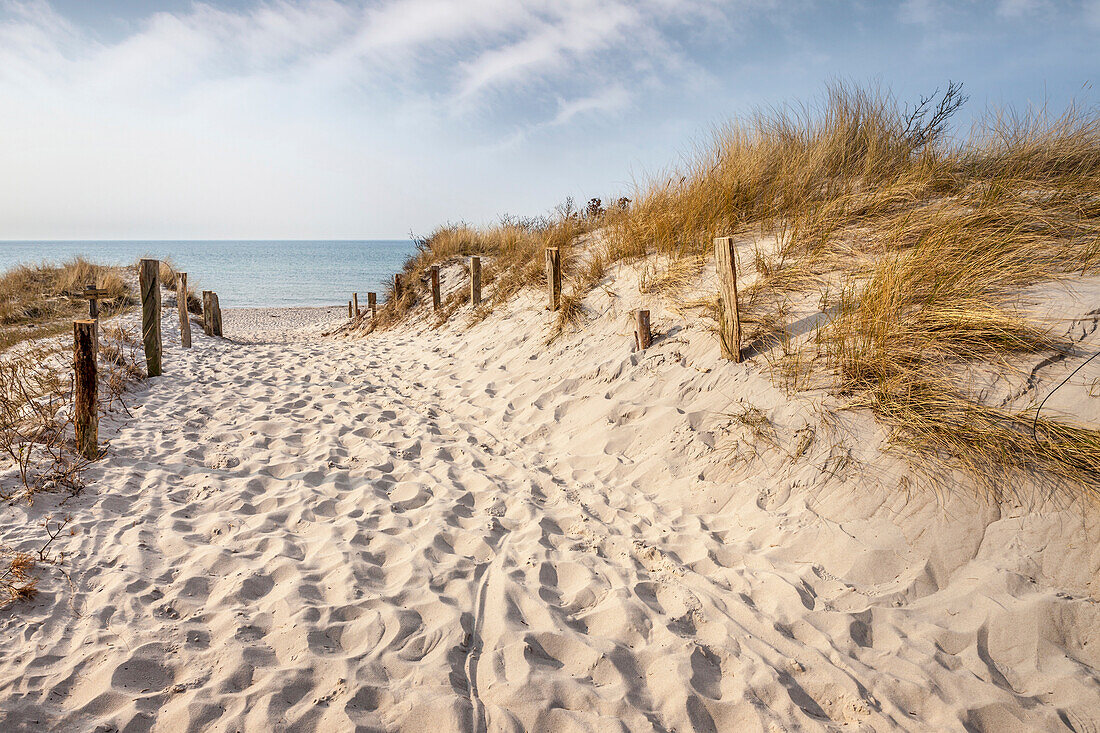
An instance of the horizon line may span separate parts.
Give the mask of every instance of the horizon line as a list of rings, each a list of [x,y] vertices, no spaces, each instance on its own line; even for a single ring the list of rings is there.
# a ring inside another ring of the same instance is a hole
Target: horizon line
[[[167,239],[140,238],[130,239],[0,239],[0,244],[17,243],[95,243],[118,242],[150,243],[163,242],[318,242],[322,241],[331,242],[410,241],[415,241],[414,238],[404,237],[340,238],[305,238],[287,239],[265,238],[197,238],[189,239],[185,238]]]

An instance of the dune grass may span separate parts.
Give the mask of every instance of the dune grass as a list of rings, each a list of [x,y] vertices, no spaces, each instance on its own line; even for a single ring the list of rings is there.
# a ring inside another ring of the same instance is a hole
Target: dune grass
[[[547,216],[526,219],[506,218],[495,226],[477,227],[466,224],[451,224],[440,227],[429,236],[417,240],[417,254],[407,261],[401,274],[405,286],[401,298],[394,298],[392,282],[387,286],[386,303],[379,313],[377,327],[384,328],[400,321],[425,297],[424,282],[432,265],[450,261],[463,262],[470,255],[482,255],[482,280],[485,299],[481,307],[474,312],[475,319],[483,317],[526,287],[545,284],[544,251],[547,247],[560,247],[563,273],[575,273],[581,264],[577,257],[577,238],[591,230],[595,224],[594,220],[580,216],[570,200]],[[468,301],[469,294],[462,288],[443,305],[447,314]]]
[[[636,261],[643,267],[642,288],[671,295],[692,285],[711,260],[714,236],[735,236],[747,243],[739,257],[753,276],[740,295],[747,343],[788,345],[787,310],[792,298],[814,299],[830,317],[797,358],[831,374],[834,391],[873,411],[906,446],[949,458],[982,474],[990,466],[1033,469],[1067,480],[1100,485],[1100,432],[981,404],[960,377],[968,363],[1005,371],[1029,353],[1071,352],[1074,347],[1019,313],[1016,304],[1021,289],[1033,283],[1090,271],[1100,259],[1100,110],[1071,107],[1062,113],[994,111],[979,119],[965,137],[950,137],[952,115],[966,100],[959,85],[907,107],[881,90],[834,85],[817,105],[767,109],[721,127],[677,170],[637,185],[630,204],[583,215],[559,208],[554,217],[529,227],[510,221],[489,228],[443,227],[427,237],[405,271],[415,276],[433,262],[472,252],[491,253],[496,287],[484,312],[525,286],[544,283],[542,248],[561,245],[566,268],[566,303],[552,329],[551,338],[577,317],[578,303],[612,262]],[[573,244],[577,235],[599,228],[599,239],[582,250]],[[713,298],[694,301],[708,317],[713,313]],[[775,244],[752,249],[753,241]]]
[[[72,319],[87,316],[88,304],[79,294],[89,285],[108,290],[107,297],[100,302],[101,313],[107,316],[135,303],[135,295],[118,269],[96,265],[82,258],[77,258],[62,264],[20,265],[0,275],[0,350],[22,341],[60,333],[69,328]]]

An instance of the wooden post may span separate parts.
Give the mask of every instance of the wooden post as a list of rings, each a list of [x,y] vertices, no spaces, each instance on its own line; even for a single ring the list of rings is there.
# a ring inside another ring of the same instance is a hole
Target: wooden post
[[[87,459],[94,460],[98,455],[97,434],[98,420],[97,393],[97,364],[95,343],[96,333],[96,321],[89,319],[74,321],[74,426],[78,452]]]
[[[370,312],[372,320],[376,317],[377,305],[377,296],[375,292],[367,292],[367,298],[368,308]]]
[[[558,310],[560,305],[561,287],[562,280],[561,275],[561,270],[560,249],[555,247],[545,249],[549,302],[549,308],[552,312]]]
[[[223,337],[222,322],[222,316],[220,308],[220,302],[216,292],[211,293],[213,308],[213,312],[212,335],[218,337]]]
[[[732,237],[719,237],[714,240],[719,298],[719,337],[722,357],[737,362],[742,362],[741,345],[741,329],[739,316],[734,241]]]
[[[639,308],[636,312],[635,348],[638,352],[649,347],[652,341],[652,337],[650,323],[650,311]]]
[[[203,325],[204,333],[208,336],[213,336],[213,306],[212,291],[203,291],[202,299],[203,301]]]
[[[151,378],[162,374],[162,348],[160,319],[161,315],[161,297],[159,279],[160,262],[155,259],[141,259],[139,278],[142,306],[142,332],[147,365],[147,373]]]
[[[358,317],[360,314],[358,303],[358,298],[357,293],[353,293],[353,310],[352,312],[354,317]]]
[[[348,300],[348,315],[349,319],[353,319],[352,301]]]
[[[470,277],[471,291],[470,296],[471,304],[476,307],[481,304],[481,262],[479,256],[472,256],[470,259]]]
[[[440,282],[439,277],[439,265],[432,265],[430,271],[432,300],[433,304],[433,310],[437,312],[441,310]]]
[[[187,305],[188,292],[187,287],[187,273],[181,272],[177,274],[177,296],[178,314],[180,322],[180,332],[181,344],[183,348],[191,348],[191,329]]]
[[[394,290],[394,294],[393,299],[396,301],[400,299],[402,295],[402,283],[400,274],[395,274],[393,280]]]

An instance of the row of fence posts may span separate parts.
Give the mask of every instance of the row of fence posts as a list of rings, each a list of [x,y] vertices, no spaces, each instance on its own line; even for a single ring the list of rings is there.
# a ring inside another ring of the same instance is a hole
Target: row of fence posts
[[[98,457],[98,350],[99,314],[98,301],[108,296],[107,290],[88,286],[81,295],[89,301],[89,319],[74,320],[74,427],[78,452],[91,461]],[[161,376],[162,367],[160,260],[142,259],[139,266],[139,286],[142,308],[142,337],[148,377]],[[177,273],[176,289],[182,348],[191,348],[191,331],[188,308],[187,273]],[[209,336],[222,336],[222,317],[217,294],[211,291],[203,291],[203,330]]]
[[[481,260],[479,256],[472,256],[469,261],[470,275],[470,303],[476,307],[482,303],[481,288]],[[430,267],[430,291],[432,296],[433,310],[438,313],[442,310],[442,302],[440,286],[440,274],[438,264]],[[348,309],[349,319],[353,319],[361,315],[358,303],[358,293],[352,293],[352,298],[348,303]],[[393,281],[393,299],[398,301],[404,292],[401,274],[395,274]],[[373,292],[367,292],[367,307],[372,319],[377,317],[377,294]]]
[[[719,306],[718,313],[721,357],[736,362],[742,362],[741,331],[738,302],[735,247],[733,237],[717,237],[714,241]],[[545,253],[549,310],[556,311],[560,309],[562,286],[562,265],[560,247],[547,247]],[[652,342],[650,311],[640,308],[635,314],[634,348],[639,351],[648,348]],[[481,260],[479,256],[471,256],[469,260],[470,282],[470,303],[476,307],[481,304]],[[432,265],[430,269],[430,287],[433,309],[437,314],[442,310],[440,284],[439,265]],[[403,293],[402,274],[395,274],[393,281],[393,299],[398,301]],[[353,293],[348,305],[349,319],[360,316],[357,293]],[[368,292],[368,306],[372,320],[377,314],[376,293]]]
[[[88,459],[98,457],[98,406],[97,402],[98,370],[98,300],[107,296],[106,290],[89,287],[82,294],[89,302],[89,319],[74,321],[74,422],[78,451]],[[722,357],[737,362],[742,360],[740,320],[739,316],[734,241],[733,237],[719,237],[714,240],[719,306],[719,338]],[[142,333],[148,376],[159,376],[162,372],[160,261],[142,258],[139,269],[139,282],[142,306]],[[562,267],[559,247],[545,249],[549,309],[556,312],[561,305]],[[217,293],[203,290],[203,329],[208,336],[222,337],[222,317]],[[187,273],[178,273],[176,282],[181,344],[185,348],[191,348],[191,335],[187,304]],[[640,309],[635,312],[635,350],[645,350],[652,342],[649,310]],[[481,262],[479,256],[472,256],[469,261],[470,277],[470,303],[475,306],[481,305]],[[433,308],[438,314],[442,309],[439,266],[433,265],[429,271]],[[402,298],[404,285],[401,275],[395,273],[393,283],[393,300]],[[377,294],[370,291],[367,295],[367,304],[372,320],[377,316]],[[349,318],[359,317],[358,294],[354,293],[349,305]]]

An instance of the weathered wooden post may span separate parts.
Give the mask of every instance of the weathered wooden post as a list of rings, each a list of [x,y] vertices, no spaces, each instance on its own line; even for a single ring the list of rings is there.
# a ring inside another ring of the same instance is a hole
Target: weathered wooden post
[[[98,455],[97,435],[98,421],[97,390],[96,321],[89,319],[74,321],[74,427],[78,451],[85,459],[94,460]]]
[[[213,312],[212,335],[218,337],[223,337],[222,322],[222,314],[220,308],[220,302],[216,292],[211,293],[213,308]]]
[[[552,247],[545,250],[549,301],[549,308],[552,312],[558,310],[560,305],[561,287],[562,280],[561,275],[561,268],[560,249],[556,247]]]
[[[360,314],[358,303],[358,298],[357,293],[353,293],[353,317],[358,317]]]
[[[431,290],[433,306],[433,310],[437,312],[441,310],[440,282],[439,275],[439,265],[432,265],[430,269]]]
[[[180,322],[180,332],[181,344],[183,348],[191,348],[191,329],[187,305],[188,292],[187,287],[187,273],[181,272],[177,274],[176,286],[177,284],[177,302],[178,314]]]
[[[471,289],[470,296],[471,304],[476,307],[481,304],[481,261],[479,256],[472,256],[470,259],[470,283]]]
[[[349,319],[352,319],[353,317],[352,301],[348,300],[348,315]]]
[[[638,351],[644,350],[650,346],[652,342],[652,337],[650,323],[650,311],[639,308],[636,312],[635,345],[635,349]]]
[[[722,357],[737,362],[742,362],[741,345],[741,329],[739,316],[734,241],[733,237],[719,237],[714,240],[719,298],[719,337]]]
[[[377,307],[377,294],[374,292],[367,292],[367,298],[368,308],[370,312],[372,320],[376,317]]]
[[[208,336],[213,336],[213,322],[214,320],[212,291],[203,291],[202,297],[203,303],[203,325],[204,333]]]
[[[160,318],[161,314],[161,297],[159,279],[160,262],[155,259],[141,259],[139,278],[142,306],[142,332],[147,365],[147,374],[151,377],[162,375],[162,347]]]

